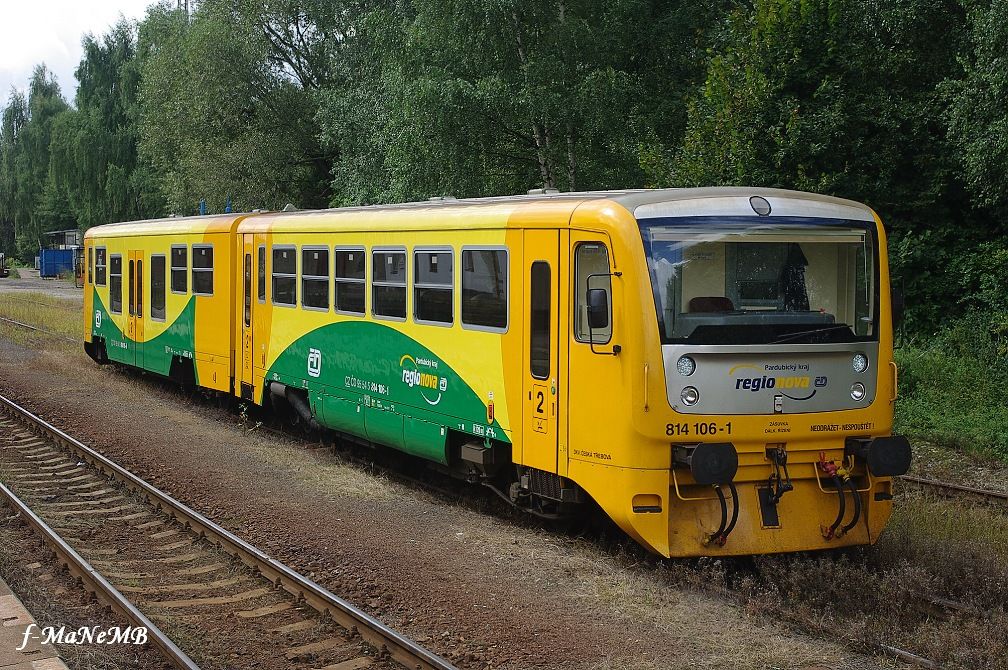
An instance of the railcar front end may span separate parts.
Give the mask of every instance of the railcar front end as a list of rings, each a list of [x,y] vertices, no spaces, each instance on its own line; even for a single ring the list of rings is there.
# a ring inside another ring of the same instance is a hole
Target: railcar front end
[[[893,405],[897,392],[897,370],[893,361],[892,318],[884,229],[873,211],[857,203],[793,192],[761,191],[759,196],[727,191],[668,202],[630,203],[640,254],[618,276],[627,300],[623,379],[637,390],[610,399],[608,415],[572,422],[572,450],[589,456],[573,475],[627,532],[660,554],[673,556],[775,553],[875,543],[891,513],[892,477],[908,471],[911,449],[906,439],[892,434]],[[636,323],[632,301],[641,297],[641,321]]]

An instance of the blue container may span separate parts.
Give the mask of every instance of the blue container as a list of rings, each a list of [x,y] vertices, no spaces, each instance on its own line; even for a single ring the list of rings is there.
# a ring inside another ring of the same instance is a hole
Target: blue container
[[[40,253],[40,276],[45,278],[56,277],[62,272],[73,272],[74,249],[42,249]]]

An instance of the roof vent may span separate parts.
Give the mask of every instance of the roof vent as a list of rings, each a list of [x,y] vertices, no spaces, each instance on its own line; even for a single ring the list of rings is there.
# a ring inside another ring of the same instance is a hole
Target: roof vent
[[[537,188],[533,189],[529,189],[527,192],[528,195],[552,195],[560,193],[559,189],[553,188]]]

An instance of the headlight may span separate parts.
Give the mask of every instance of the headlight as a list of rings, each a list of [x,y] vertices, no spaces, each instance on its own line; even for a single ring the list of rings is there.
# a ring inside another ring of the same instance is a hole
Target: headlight
[[[855,353],[852,359],[852,367],[855,372],[860,374],[866,371],[869,366],[869,360],[863,353]]]
[[[850,393],[853,400],[857,401],[861,401],[865,396],[865,388],[863,384],[859,383],[854,383],[851,387]]]
[[[677,369],[680,374],[684,376],[691,376],[695,370],[695,362],[691,357],[683,355],[677,360]]]
[[[683,389],[681,393],[681,400],[688,406],[693,406],[698,402],[699,398],[698,390],[695,387],[689,386]]]

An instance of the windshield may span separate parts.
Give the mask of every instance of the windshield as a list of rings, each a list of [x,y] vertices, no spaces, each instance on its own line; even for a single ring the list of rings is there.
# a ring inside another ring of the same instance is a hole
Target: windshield
[[[663,344],[751,344],[847,342],[877,339],[876,314],[876,276],[873,230],[862,222],[805,218],[779,218],[757,221],[752,218],[687,217],[640,220]]]

